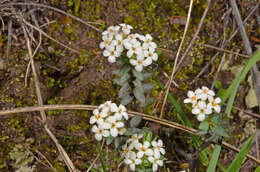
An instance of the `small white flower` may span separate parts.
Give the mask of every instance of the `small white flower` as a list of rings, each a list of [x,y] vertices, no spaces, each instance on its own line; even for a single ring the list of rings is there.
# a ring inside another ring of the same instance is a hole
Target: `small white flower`
[[[117,120],[121,120],[122,119],[122,115],[127,121],[128,119],[128,112],[127,114],[126,109],[124,105],[119,105],[119,107],[116,113],[115,112],[115,116]]]
[[[154,153],[154,157],[160,158],[160,154],[164,154],[163,155],[165,154],[165,149],[163,147],[163,143],[161,139],[157,140],[159,141],[152,141],[152,145],[154,148],[153,147]]]
[[[129,58],[133,56],[134,54],[138,55],[142,55],[142,49],[140,45],[140,43],[141,42],[137,41],[131,44],[127,44],[125,45],[126,49],[128,49],[127,53],[127,57],[129,57]]]
[[[210,103],[208,104],[208,108],[213,108],[218,114],[220,112],[221,108],[219,104],[221,101],[221,100],[218,96],[215,100],[214,98],[210,96],[211,97],[208,97]]]
[[[103,55],[106,57],[108,57],[108,60],[110,63],[114,63],[116,61],[116,57],[119,57],[120,55],[121,54],[117,51],[116,51],[114,46],[109,46],[108,48],[104,50]]]
[[[211,114],[212,112],[213,111],[209,108],[207,108],[207,106],[205,102],[203,101],[199,101],[198,104],[198,106],[192,109],[192,113],[195,114],[202,114],[200,115]]]
[[[189,97],[183,101],[185,102],[183,103],[196,103],[197,101],[197,95],[192,91],[188,91],[187,96]]]
[[[130,152],[130,154],[128,158],[126,158],[124,162],[128,165],[129,165],[130,169],[134,171],[135,171],[135,166],[141,164],[142,160],[141,162],[141,159],[137,158],[135,153],[134,152]]]
[[[204,86],[202,86],[202,89],[199,89],[195,90],[195,94],[197,94],[200,99],[205,101],[208,97],[215,96],[215,93],[211,90]]]
[[[93,112],[94,116],[93,114],[90,119],[90,124],[98,123],[98,124],[102,125],[104,122],[103,117],[107,116],[106,115],[106,113],[102,113],[97,110],[99,109],[95,109]]]
[[[147,66],[150,64],[145,60],[144,59],[142,56],[137,56],[137,60],[131,59],[130,62],[133,66],[135,66],[136,71],[141,72],[143,70],[143,66]]]
[[[126,158],[129,158],[130,157],[130,153],[132,149],[130,149],[132,148],[126,145],[128,144],[124,144],[122,147],[122,156]]]
[[[112,39],[112,37],[107,36],[109,35],[105,35],[101,38],[103,39],[103,43],[102,41],[99,46],[100,46],[101,49],[106,48],[108,48],[110,46]]]
[[[144,41],[143,46],[145,49],[150,49],[148,50],[154,51],[157,46],[153,41],[152,43],[152,38],[150,34],[146,34],[143,41]]]
[[[110,106],[112,102],[110,101],[106,101],[105,103],[100,105],[99,108],[103,110],[101,111],[106,113],[110,111]]]
[[[118,130],[118,134],[121,135],[122,135],[126,132],[126,128],[122,127],[124,128],[119,128]]]
[[[101,127],[99,126],[98,128],[95,124],[92,128],[92,132],[96,133],[95,134],[95,139],[99,141],[102,140],[102,137],[108,137],[109,135],[109,131],[104,129]]]
[[[136,35],[135,34],[131,34],[127,36],[127,38],[123,40],[123,42],[124,46],[128,49],[127,47],[131,46],[128,44],[133,44],[137,42],[140,42],[136,40]]]
[[[115,36],[115,40],[113,40],[113,43],[116,47],[116,51],[120,53],[123,52],[123,35],[122,34],[118,34]]]
[[[111,112],[117,112],[118,110],[118,108],[116,104],[115,103],[111,103],[109,107]]]
[[[200,114],[197,116],[197,120],[201,122],[205,120],[205,114]]]
[[[143,136],[143,134],[135,134],[133,135],[132,135],[130,139],[128,139],[126,143],[128,143],[126,144],[130,143],[130,146],[133,147],[137,147],[137,146],[139,142],[139,138],[140,140]]]
[[[119,26],[110,26],[107,30],[107,31],[110,37],[111,35],[112,37],[116,35],[118,32],[120,28]]]
[[[130,33],[131,29],[133,29],[133,27],[129,25],[125,24],[120,24],[120,25],[122,28],[123,33],[127,35]]]
[[[157,171],[158,169],[158,165],[161,166],[163,166],[163,161],[158,158],[155,158],[151,156],[149,156],[148,159],[153,165],[152,169],[154,170],[152,171]]]
[[[150,51],[145,51],[144,54],[146,57],[152,59],[153,61],[157,61],[158,59],[158,54],[153,51],[149,50]]]
[[[109,116],[107,120],[108,120],[108,121],[111,126],[110,128],[110,132],[111,136],[116,137],[117,137],[119,133],[118,134],[118,129],[124,127],[124,123],[119,121],[120,122],[116,122],[116,120],[114,116]]]
[[[148,147],[150,147],[150,143],[147,141],[146,140],[143,144],[139,143],[137,145],[138,151],[137,156],[138,158],[142,158],[144,155],[151,156],[153,155],[153,150]]]

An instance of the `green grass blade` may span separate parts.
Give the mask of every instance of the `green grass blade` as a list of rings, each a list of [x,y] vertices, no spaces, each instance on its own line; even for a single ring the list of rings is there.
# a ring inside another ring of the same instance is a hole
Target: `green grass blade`
[[[97,148],[100,158],[101,163],[103,170],[103,172],[107,172],[107,171],[106,168],[107,170],[105,163],[103,153],[101,149],[100,143],[97,141]]]
[[[246,76],[249,71],[256,63],[256,62],[260,60],[260,50],[258,50],[247,62],[239,75],[238,74],[234,80],[233,80],[226,93],[222,98],[222,105],[230,95],[230,98],[229,98],[225,112],[228,115],[226,116],[230,116],[230,115],[232,108],[233,103],[240,83]]]
[[[255,134],[253,134],[246,142],[243,146],[239,153],[238,154],[235,159],[234,159],[229,167],[226,172],[238,172],[248,152],[250,148],[254,138]]]
[[[215,169],[218,162],[219,154],[220,156],[221,146],[219,145],[215,145],[213,153],[211,157],[211,159],[209,163],[209,165],[206,172],[215,172]]]
[[[172,103],[178,113],[177,112],[177,117],[178,117],[182,124],[188,127],[192,127],[192,125],[189,119],[183,111],[180,105],[179,104],[169,92],[168,97],[169,101]],[[206,150],[201,151],[199,156],[200,160],[203,165],[207,166],[209,162],[207,156],[206,152],[207,154],[209,151],[209,149],[204,149]],[[195,148],[198,149],[202,143],[199,138],[198,136],[192,135],[191,134],[192,141]],[[160,88],[164,91],[166,91],[165,87],[164,86],[156,77],[157,76],[153,76],[153,79]]]
[[[260,172],[260,166],[258,166],[255,170],[254,172]]]

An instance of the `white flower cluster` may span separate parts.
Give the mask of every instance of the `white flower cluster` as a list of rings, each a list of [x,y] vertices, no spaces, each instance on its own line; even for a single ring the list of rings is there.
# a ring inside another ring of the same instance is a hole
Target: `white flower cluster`
[[[159,139],[158,141],[153,140],[151,143],[147,141],[138,142],[141,138],[142,140],[143,134],[135,134],[130,138],[128,139],[126,143],[122,147],[123,152],[122,155],[125,159],[124,162],[129,166],[131,170],[135,171],[135,168],[145,160],[147,160],[151,162],[153,171],[157,171],[158,167],[159,166],[163,166],[163,161],[160,156],[165,154],[165,149],[163,148],[163,144],[162,140]]]
[[[194,91],[196,92],[190,91],[189,90],[187,94],[188,98],[184,100],[184,103],[192,103],[192,113],[199,116],[197,116],[198,121],[204,121],[205,117],[213,112],[211,111],[214,110],[218,113],[221,111],[221,108],[219,104],[221,101],[220,97],[214,98],[215,94],[214,91],[211,90],[204,86],[202,86],[202,89],[199,88]]]
[[[151,34],[141,35],[137,33],[135,34],[130,34],[131,30],[133,27],[129,25],[125,24],[121,24],[118,26],[110,26],[107,30],[102,33],[102,40],[103,40],[100,44],[100,49],[104,49],[103,54],[106,58],[107,56],[110,63],[115,63],[117,57],[121,56],[125,49],[126,51],[126,55],[129,59],[130,60],[130,64],[134,66],[136,70],[140,72],[144,69],[142,68],[148,66],[153,63],[151,62],[153,61],[157,61],[158,57],[157,52],[156,54],[155,50],[157,46],[152,40]]]
[[[119,135],[123,135],[126,130],[124,126],[124,124],[123,119],[128,120],[128,114],[126,110],[125,106],[121,105],[118,106],[110,101],[108,101],[103,104],[101,104],[98,108],[93,111],[93,114],[90,119],[90,124],[95,124],[92,128],[92,132],[96,133],[95,134],[95,139],[99,141],[104,137],[108,137],[111,135],[112,137],[116,137]]]

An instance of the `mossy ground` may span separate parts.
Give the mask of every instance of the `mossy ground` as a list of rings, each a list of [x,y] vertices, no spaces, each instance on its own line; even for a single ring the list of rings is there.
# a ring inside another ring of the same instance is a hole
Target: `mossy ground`
[[[39,17],[46,17],[50,20],[57,20],[43,29],[56,39],[75,49],[79,50],[82,54],[78,55],[45,38],[43,40],[42,49],[35,56],[36,69],[39,77],[44,104],[83,104],[98,105],[109,99],[119,104],[117,96],[119,88],[112,80],[113,76],[111,72],[117,66],[109,64],[98,47],[101,40],[101,34],[65,16],[43,9],[45,13],[39,12]],[[162,52],[154,70],[159,78],[165,85],[168,79],[163,75],[163,71],[170,76],[174,61],[175,55],[182,37],[185,25],[175,23],[175,18],[186,20],[189,4],[188,0],[163,0],[159,1],[151,0],[136,1],[132,0],[115,1],[99,0],[84,1],[80,0],[45,0],[45,3],[55,6],[79,17],[86,21],[96,22],[99,29],[104,30],[107,26],[125,23],[132,25],[136,32],[144,34],[150,33]],[[186,95],[186,91],[204,85],[210,86],[221,60],[221,55],[217,58],[207,71],[192,85],[188,85],[192,80],[209,61],[216,51],[203,47],[201,43],[215,44],[223,33],[223,23],[221,18],[226,9],[222,1],[216,1],[206,18],[199,38],[180,71],[176,75],[175,80],[180,86],[170,90],[172,94],[181,104]],[[8,154],[16,144],[25,142],[33,137],[34,141],[31,146],[43,153],[52,163],[58,171],[66,171],[66,167],[60,160],[54,144],[44,131],[40,123],[37,119],[38,112],[5,116],[0,119],[1,132],[0,137],[0,171],[13,171],[10,158]],[[89,118],[92,112],[82,111],[61,110],[48,112],[48,124],[75,164],[77,168],[84,171],[95,158],[96,152],[95,142],[90,132]],[[1,95],[0,100],[2,110],[17,107],[36,106],[37,102],[32,74],[29,73],[27,86],[24,85],[28,58],[27,51],[24,47],[23,37],[19,36],[17,40],[13,40],[10,59],[7,71],[0,71],[0,91]],[[206,5],[206,0],[195,0],[189,29],[185,41],[183,50],[187,47],[195,31]],[[234,76],[228,71],[220,72],[217,79],[222,83],[223,88],[227,88]],[[165,166],[175,171],[182,168],[179,164],[185,161],[170,153],[165,156],[175,163]],[[192,151],[191,145],[186,144],[190,139],[179,132],[175,131],[175,144],[181,145],[185,142],[187,151]],[[174,107],[167,103],[165,110],[164,118],[174,121],[178,121]],[[0,36],[0,56],[4,57],[6,52],[7,38],[7,31]],[[237,39],[228,48],[235,50],[241,47],[241,40]],[[237,116],[238,112],[234,111],[234,118],[233,123],[239,121],[241,125],[245,125]],[[42,164],[38,163],[36,171],[48,171]],[[156,86],[152,93],[156,99],[161,90]],[[225,31],[226,37],[230,36],[232,25],[228,25]],[[238,106],[244,108],[243,97],[236,100]],[[141,110],[133,103],[127,107],[132,110]],[[142,111],[151,115],[153,107],[151,106]],[[245,95],[246,84],[239,91],[240,96]],[[235,60],[231,59],[232,64],[238,63],[242,59]],[[236,137],[240,137],[244,129],[240,129]],[[233,144],[238,144],[241,140],[235,139]],[[247,14],[247,10],[243,9],[242,14]],[[190,115],[190,119],[194,119],[194,116]],[[159,109],[155,115],[159,115]]]

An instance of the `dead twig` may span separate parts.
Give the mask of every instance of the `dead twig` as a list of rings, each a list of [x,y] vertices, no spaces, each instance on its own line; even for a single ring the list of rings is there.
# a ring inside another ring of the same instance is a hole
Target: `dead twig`
[[[42,162],[39,160],[39,161],[45,165],[45,166],[51,169],[55,172],[57,172],[57,171],[46,157],[46,156],[43,155],[40,151],[36,150],[36,153],[42,157],[44,159],[45,159],[49,166],[50,167],[47,166],[46,165],[46,164]]]
[[[49,129],[47,126],[46,121],[46,115],[44,111],[45,110],[41,110],[40,112],[42,121],[44,125],[44,128],[45,130],[54,142],[59,151],[62,156],[63,159],[65,163],[69,169],[69,171],[73,172],[77,172],[78,171],[74,166],[72,162],[68,156],[66,152],[63,148],[59,143],[55,136],[54,135]],[[26,41],[29,54],[29,56],[31,63],[31,67],[33,72],[35,85],[37,97],[38,103],[39,105],[43,105],[43,101],[41,96],[41,92],[40,91],[38,78],[37,76],[35,67],[33,58],[32,57],[32,51],[30,45],[30,41],[26,32],[25,26],[23,25],[22,27],[23,29]]]
[[[242,57],[249,58],[249,56],[244,54],[239,53],[232,51],[223,49],[212,45],[206,44],[201,44],[199,45],[205,46],[205,47],[214,49],[220,51],[231,54],[237,55]]]
[[[238,28],[239,28],[240,34],[242,37],[244,47],[247,53],[247,55],[251,56],[253,52],[252,51],[252,50],[247,34],[241,18],[237,5],[235,0],[229,0],[231,6],[233,11],[234,16],[236,20]],[[256,94],[258,102],[258,105],[260,105],[260,80],[258,70],[258,68],[256,64],[251,68],[253,82],[254,90]],[[260,109],[260,106],[259,107]]]
[[[207,2],[207,6],[200,20],[200,22],[196,31],[189,45],[182,56],[177,66],[174,74],[173,74],[174,76],[181,67],[185,58],[186,58],[188,54],[192,48],[195,42],[198,37],[198,35],[203,24],[203,22],[208,12],[209,8],[211,4],[211,0],[208,0]]]
[[[37,27],[29,23],[23,19],[23,22],[27,25],[31,27],[39,32],[46,37],[50,39],[60,45],[75,53],[80,54],[81,54],[80,51],[74,49],[69,47],[66,45],[53,38],[43,31]]]
[[[8,35],[7,50],[7,57],[6,64],[8,65],[9,60],[10,56],[10,52],[12,39],[12,20],[9,20],[8,23]]]
[[[170,89],[173,78],[176,68],[179,55],[182,48],[182,46],[184,42],[185,37],[187,32],[190,20],[191,13],[193,5],[193,0],[190,0],[190,2],[188,14],[187,20],[184,31],[182,39],[177,52],[175,59],[174,64],[171,75],[169,85],[168,85],[166,90],[165,95],[161,109],[160,116],[160,118],[163,118],[164,106],[165,108],[166,101],[168,96],[169,90]]]
[[[32,6],[36,6],[44,8],[50,9],[52,10],[60,13],[70,17],[75,20],[82,23],[91,28],[95,30],[100,33],[103,31],[100,30],[94,26],[93,26],[87,22],[75,16],[57,8],[53,7],[43,4],[31,3],[15,2],[14,3],[10,3],[0,4],[0,8],[3,8],[4,7],[17,5],[24,6],[30,5]]]
[[[216,58],[220,53],[221,52],[217,52],[211,59],[209,63],[205,66],[203,68],[199,73],[193,80],[193,81],[189,83],[191,85],[203,74],[210,65]],[[232,40],[236,35],[238,33],[239,29],[236,29],[231,35],[229,39],[221,46],[221,49],[224,49]],[[245,19],[244,18],[243,24],[246,23],[249,18],[255,13],[258,8],[259,4],[254,7],[253,8]]]

